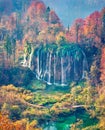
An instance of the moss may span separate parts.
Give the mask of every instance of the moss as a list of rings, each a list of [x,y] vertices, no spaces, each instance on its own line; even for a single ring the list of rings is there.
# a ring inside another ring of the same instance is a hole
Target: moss
[[[46,88],[46,84],[43,83],[35,79],[31,81],[29,85],[27,85],[27,89],[29,89],[33,91],[40,90],[45,90]]]

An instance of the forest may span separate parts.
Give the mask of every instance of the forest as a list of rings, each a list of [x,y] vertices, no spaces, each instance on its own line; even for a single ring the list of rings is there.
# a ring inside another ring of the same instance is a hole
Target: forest
[[[43,1],[39,0],[26,0],[28,1],[22,0],[8,0],[7,4],[5,4],[5,1],[0,1],[0,130],[105,130],[105,59],[105,8],[102,8],[101,11],[96,11],[91,14],[84,19],[80,18],[76,19],[71,26],[65,27],[64,26],[55,11],[45,5]]]

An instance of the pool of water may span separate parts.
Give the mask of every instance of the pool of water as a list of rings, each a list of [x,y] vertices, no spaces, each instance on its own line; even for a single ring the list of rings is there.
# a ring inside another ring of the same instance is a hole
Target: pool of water
[[[52,121],[48,122],[44,125],[43,130],[70,130],[70,125],[76,122],[76,118],[75,115],[70,115],[72,116],[64,117],[58,117],[60,118],[56,120],[58,121],[53,122],[55,121]]]
[[[43,130],[70,130],[70,125],[74,123],[75,123],[76,119],[76,117],[72,115],[72,116],[67,117],[63,118],[59,118],[59,120],[55,122],[48,122],[50,123],[47,122],[44,127]]]
[[[94,118],[91,118],[89,114],[84,110],[79,110],[74,113],[70,115],[63,117],[64,116],[59,116],[56,121],[51,121],[44,124],[43,130],[70,130],[72,124],[73,124],[79,121],[79,120],[83,120],[83,124],[80,125],[81,128],[84,128],[89,126],[94,125],[98,122],[98,120]]]

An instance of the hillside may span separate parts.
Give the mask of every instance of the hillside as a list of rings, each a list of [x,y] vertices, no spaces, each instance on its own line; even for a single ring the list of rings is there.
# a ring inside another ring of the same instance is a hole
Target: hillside
[[[39,0],[2,0],[0,3],[0,129],[3,130],[62,130],[104,130],[105,128],[105,7],[100,11],[96,11],[91,14],[84,19],[80,18],[76,19],[71,27],[65,28],[54,10],[46,6],[43,1]]]

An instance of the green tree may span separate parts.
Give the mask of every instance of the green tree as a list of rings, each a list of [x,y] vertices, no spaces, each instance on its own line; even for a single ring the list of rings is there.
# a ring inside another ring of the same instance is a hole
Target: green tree
[[[31,43],[27,42],[26,45],[27,43],[27,54],[29,55],[31,52],[32,48]]]
[[[45,15],[45,18],[46,22],[49,22],[49,19],[50,7],[47,7]]]
[[[12,54],[12,45],[11,40],[9,36],[10,35],[7,35],[4,41],[5,41],[4,46],[5,49],[7,54],[7,59],[9,59]]]
[[[27,41],[26,41],[24,49],[24,52],[26,56],[26,61],[28,59],[30,54],[31,54],[32,48],[32,44]]]
[[[15,65],[16,54],[15,56],[16,52],[16,39],[13,38],[12,41],[12,50],[14,63]]]

